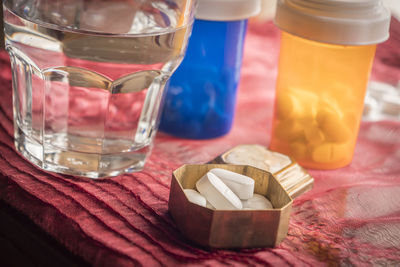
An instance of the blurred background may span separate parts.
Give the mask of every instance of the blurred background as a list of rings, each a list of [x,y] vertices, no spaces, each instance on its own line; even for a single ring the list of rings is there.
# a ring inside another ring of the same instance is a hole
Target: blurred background
[[[271,20],[273,17],[275,12],[275,8],[277,0],[263,0],[262,4],[263,6],[261,14],[257,17],[257,20]],[[393,16],[397,17],[398,20],[400,20],[400,1],[398,0],[383,0],[384,4],[390,9],[391,9],[392,13]]]
[[[400,36],[400,0],[383,0],[384,4],[391,10],[392,16],[391,30],[390,31],[391,35],[389,41],[379,45],[371,76],[371,80],[365,101],[364,115],[363,119],[367,121],[382,120],[400,120],[400,81],[397,72],[393,72],[393,68],[400,69]],[[263,0],[263,5],[262,12],[257,17],[250,19],[250,30],[253,25],[258,25],[257,28],[265,23],[271,23],[274,16],[276,4],[277,0]],[[0,21],[0,49],[4,49],[3,14],[1,4]],[[257,33],[262,35],[262,32]]]
[[[277,0],[263,0],[262,4],[263,6],[261,14],[256,18],[252,20],[261,21],[265,21],[272,20],[273,17],[275,12],[275,8]],[[385,5],[389,8],[391,9],[392,13],[393,16],[400,20],[400,1],[398,0],[383,0]],[[3,14],[2,10],[3,8],[1,4],[0,21],[0,45],[3,49],[4,45],[3,28]]]
[[[4,41],[3,24],[3,7],[1,4],[0,15],[0,49],[4,48]]]

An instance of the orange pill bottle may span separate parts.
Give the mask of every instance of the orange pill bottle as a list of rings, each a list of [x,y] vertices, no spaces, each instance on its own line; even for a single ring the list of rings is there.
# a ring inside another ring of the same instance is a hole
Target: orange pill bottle
[[[331,169],[343,167],[351,163],[357,138],[363,108],[364,98],[377,43],[385,41],[389,34],[390,14],[379,0],[278,0],[275,23],[282,31],[280,53],[270,148],[294,157],[304,167],[319,169]]]

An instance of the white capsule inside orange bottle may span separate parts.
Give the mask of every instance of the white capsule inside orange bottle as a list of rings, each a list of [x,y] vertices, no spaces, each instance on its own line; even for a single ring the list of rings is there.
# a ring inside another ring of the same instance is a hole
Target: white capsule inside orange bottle
[[[270,149],[293,156],[300,164],[306,167],[318,169],[333,169],[348,165],[352,160],[362,113],[365,94],[377,43],[387,40],[390,21],[390,14],[383,6],[380,0],[350,0],[346,1],[328,0],[278,0],[275,23],[282,31],[274,113]]]

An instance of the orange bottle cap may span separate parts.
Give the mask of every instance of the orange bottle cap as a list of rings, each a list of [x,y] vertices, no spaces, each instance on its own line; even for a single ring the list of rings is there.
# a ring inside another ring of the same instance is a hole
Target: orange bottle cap
[[[274,21],[277,26],[282,30],[297,36],[311,40],[326,43],[345,45],[364,45],[381,43],[389,38],[390,14],[389,10],[384,7],[381,0],[278,0],[276,13]]]

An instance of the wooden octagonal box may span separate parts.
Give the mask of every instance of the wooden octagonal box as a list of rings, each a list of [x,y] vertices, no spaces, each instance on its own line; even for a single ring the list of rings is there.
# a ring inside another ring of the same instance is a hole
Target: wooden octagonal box
[[[241,165],[215,164],[203,164],[201,165],[184,165],[173,172],[169,200],[169,211],[181,232],[190,240],[199,245],[207,247],[218,248],[243,248],[275,246],[285,238],[287,234],[292,203],[292,199],[275,177],[271,173],[254,167]],[[248,176],[255,180],[255,192],[265,196],[270,200],[274,207],[272,210],[214,210],[194,204],[188,201],[184,193],[183,189],[195,189],[196,182],[206,173],[213,168],[222,168]]]

